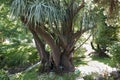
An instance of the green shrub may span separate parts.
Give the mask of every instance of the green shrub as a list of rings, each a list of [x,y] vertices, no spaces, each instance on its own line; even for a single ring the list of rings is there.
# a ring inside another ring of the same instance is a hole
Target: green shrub
[[[75,79],[79,76],[77,74],[71,73],[65,74],[61,76],[60,75],[56,75],[56,74],[51,72],[51,74],[50,72],[48,76],[48,74],[44,74],[39,76],[39,80],[77,80]]]
[[[31,46],[29,46],[31,45],[26,43],[22,44],[23,43],[19,44],[13,43],[15,44],[0,44],[1,49],[0,50],[0,60],[1,64],[0,62],[0,68],[8,67],[11,68],[11,67],[24,66],[29,63],[29,64],[33,64],[37,62],[39,59],[39,55],[38,55],[36,50],[35,47]]]
[[[115,66],[116,67],[120,68],[120,43],[115,43],[117,44],[112,45],[110,49],[110,53],[112,54],[112,62],[113,60],[112,64],[113,62]]]
[[[73,73],[66,73],[62,75],[58,75],[53,72],[42,74],[41,75],[37,73],[39,72],[36,72],[39,70],[35,69],[37,68],[33,69],[30,71],[23,73],[18,73],[11,76],[10,75],[10,80],[76,80],[76,78],[80,75],[80,71],[78,70]],[[1,79],[0,78],[0,80],[1,80]]]
[[[0,80],[10,80],[6,72],[2,69],[1,71],[0,69]]]
[[[85,77],[84,75],[84,80],[93,80],[93,78],[94,80],[93,75],[86,75]]]
[[[79,48],[79,50],[78,48],[76,52],[75,50],[74,57],[79,57],[77,56],[85,58],[85,54],[84,54],[86,51],[86,49],[82,47]]]

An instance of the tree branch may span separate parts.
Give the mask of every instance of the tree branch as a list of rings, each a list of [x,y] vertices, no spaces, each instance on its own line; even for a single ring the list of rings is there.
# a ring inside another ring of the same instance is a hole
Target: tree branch
[[[41,64],[41,61],[31,66],[24,71],[22,72],[27,72],[31,70]]]
[[[52,28],[55,34],[57,34],[57,35],[59,38],[62,44],[61,46],[64,48],[66,48],[67,44],[67,40],[65,38],[60,32],[57,28]],[[57,27],[56,23],[55,26]]]
[[[49,55],[45,49],[45,45],[44,44],[40,39],[37,34],[34,30],[35,29],[33,29],[29,27],[29,29],[33,35],[35,41],[36,47],[41,58],[40,57],[41,61],[48,61],[49,57]]]
[[[93,42],[91,42],[91,46],[93,50],[97,51],[98,50],[94,47]]]
[[[39,25],[41,24],[36,24],[36,27],[33,23],[32,25],[32,22],[27,22],[27,19],[23,16],[21,16],[21,20],[25,25],[26,23],[28,27],[32,29],[31,30],[33,29],[35,32],[36,33],[41,36],[41,39],[42,37],[45,42],[46,40],[46,42],[50,47],[53,53],[53,55],[52,53],[53,59],[54,61],[56,66],[59,66],[60,60],[60,50],[58,46],[56,44],[54,40],[50,34],[45,30],[44,24]]]
[[[89,31],[91,29],[95,28],[96,26],[92,27],[90,27],[86,29],[80,30],[75,33],[74,34],[73,39],[79,38],[81,35],[87,31]]]
[[[69,9],[72,5],[73,7],[73,5],[75,1],[76,0],[71,0],[69,5],[68,6]]]
[[[51,34],[48,34],[44,29],[42,24],[41,27],[37,26],[36,28],[36,32],[43,38],[43,40],[47,42],[47,44],[49,44],[51,49],[53,53],[52,57],[53,56],[54,63],[55,61],[56,66],[59,66],[60,58],[60,52],[59,48],[56,44],[53,39],[50,35]]]
[[[91,37],[91,33],[86,40],[75,49],[74,51],[78,50],[86,41],[89,41],[87,40]]]
[[[73,10],[74,14],[73,12],[73,17],[83,8],[85,3],[84,0],[82,0],[82,1],[81,5],[76,8],[74,12]]]

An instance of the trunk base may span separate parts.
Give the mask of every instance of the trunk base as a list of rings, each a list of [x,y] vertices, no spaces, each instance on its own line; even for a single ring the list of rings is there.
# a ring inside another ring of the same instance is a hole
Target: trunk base
[[[67,73],[76,71],[75,70],[75,68],[73,64],[72,65],[72,60],[71,60],[66,56],[62,56],[60,62],[61,60],[60,65],[61,66],[56,66],[53,61],[47,62],[42,63],[39,69],[40,74],[41,73],[45,73],[54,72],[58,74]]]

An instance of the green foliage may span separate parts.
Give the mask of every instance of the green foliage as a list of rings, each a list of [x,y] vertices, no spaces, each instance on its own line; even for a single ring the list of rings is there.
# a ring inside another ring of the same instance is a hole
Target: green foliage
[[[98,55],[98,56],[103,57],[109,57],[109,55],[107,53],[109,52],[108,48],[113,44],[118,41],[118,33],[119,27],[114,25],[115,26],[111,25],[110,25],[106,23],[107,19],[106,15],[105,17],[103,10],[104,12],[104,9],[97,9],[99,10],[97,16],[98,14],[97,18],[98,17],[96,21],[96,25],[97,27],[95,31],[95,34],[93,36],[93,42],[95,43],[95,47],[93,43],[91,43],[92,48],[95,50]]]
[[[77,56],[81,57],[85,57],[84,52],[85,54],[86,50],[87,49],[80,47],[80,50],[79,48],[76,52],[75,50],[74,57],[79,57]],[[81,43],[81,42],[80,41],[80,43]],[[80,44],[79,43],[79,45],[80,45]]]
[[[10,19],[10,15],[8,14],[9,8],[5,3],[10,1],[12,0],[0,0],[1,4],[0,2],[0,37],[4,39],[3,42],[4,42],[7,38],[10,43],[8,44],[0,43],[0,67],[5,68],[16,66],[23,66],[28,63],[33,64],[39,60],[39,58],[36,49],[30,44],[32,43],[31,38],[32,40],[31,34],[26,34],[25,30],[21,28],[24,26],[18,20],[16,21],[11,21]],[[49,22],[50,26],[51,24],[51,23],[55,21],[57,22],[62,19],[66,13],[64,10],[66,8],[62,6],[65,4],[61,4],[57,3],[60,2],[56,0],[56,2],[54,3],[50,0],[27,0],[14,0],[13,2],[11,11],[14,16],[24,15],[27,19],[28,17],[28,21],[34,21],[35,25],[38,22]],[[99,24],[98,30],[99,30],[96,37],[96,42],[103,45],[106,44],[108,45],[114,43],[110,41],[115,41],[116,39],[116,27],[106,26],[105,22],[105,18],[103,15],[99,17],[102,19],[98,19]],[[62,76],[55,75],[54,73],[40,75],[39,78],[39,80],[62,80],[76,80],[74,79],[78,76],[79,70],[77,74],[75,73],[66,74]],[[12,79],[10,80],[38,80],[38,75],[36,71],[29,71],[31,72],[21,73],[16,74],[10,78]],[[120,58],[118,53],[120,53],[119,48],[120,50],[120,46],[116,45],[111,47],[111,52],[113,55],[113,61],[115,61],[115,63],[119,65]],[[0,80],[9,80],[9,79],[5,71],[4,70],[0,70]],[[94,14],[88,14],[90,13],[84,15],[89,16],[83,19],[83,21],[88,24],[90,24],[91,18],[94,22],[93,17]],[[86,75],[85,80],[93,80],[92,77],[93,76],[87,76]],[[84,51],[84,49],[80,50],[79,49],[76,53],[83,53]],[[78,65],[78,61],[80,62],[80,58],[76,60],[74,60],[76,64],[77,65]],[[87,22],[87,19],[89,19],[89,22]],[[76,22],[76,24],[78,28],[78,24]],[[78,21],[79,23],[79,19],[77,19]],[[69,2],[69,0],[66,1]],[[77,55],[74,56],[78,56],[78,54]],[[59,0],[62,1],[64,0]],[[82,24],[85,25],[87,24]]]
[[[21,73],[18,73],[16,74],[8,76],[10,77],[10,80],[23,80],[23,76],[25,76]],[[27,78],[26,80],[28,80]]]
[[[39,76],[39,80],[74,80],[81,74],[77,73],[68,73],[67,75],[67,73],[61,76],[59,75],[57,75],[51,72],[49,75],[45,74]]]
[[[120,1],[118,0],[93,0],[97,6],[96,7],[100,9],[100,8],[104,9],[104,13],[107,17],[107,21],[106,22],[110,25],[120,25],[120,19],[119,21],[120,17],[119,15],[120,7]],[[119,24],[116,24],[117,23]]]
[[[39,57],[35,48],[32,44],[32,36],[27,30],[26,32],[26,27],[18,20],[15,21],[10,18],[10,14],[9,13],[10,9],[10,5],[8,4],[12,1],[10,0],[1,0],[0,3],[0,41],[1,39],[0,44],[0,68],[6,68],[10,67],[9,68],[13,67],[24,66],[27,64],[32,64],[36,63],[39,59]]]
[[[117,27],[107,26],[100,26],[95,40],[96,40],[96,43],[103,45],[104,45],[108,46],[112,44],[116,41],[117,41],[117,33],[116,35],[117,31],[116,33]]]
[[[36,69],[23,73],[18,73],[11,76],[10,75],[10,80],[74,80],[80,75],[80,71],[78,70],[74,72],[76,73],[70,73],[62,75],[57,75],[53,72],[51,72],[48,74],[45,73],[45,74],[38,75],[37,70]]]
[[[84,80],[94,80],[93,75],[86,75],[84,78]]]
[[[113,66],[111,62],[111,58],[105,58],[104,56],[104,58],[93,56],[92,55],[92,60],[95,60],[101,62],[110,66]]]
[[[110,52],[112,55],[112,60],[115,66],[119,68],[120,68],[120,43],[115,43],[115,44],[111,46],[110,51]]]
[[[87,64],[86,63],[86,62],[82,60],[85,58],[85,54],[84,54],[86,50],[84,49],[86,48],[80,47],[80,49],[76,50],[73,56],[73,62],[75,66],[78,66],[82,64],[83,65]],[[81,43],[81,42],[80,41],[80,43]]]
[[[9,74],[10,80],[38,80],[38,75],[37,70],[38,72],[38,65],[36,69],[36,67],[32,69],[29,71],[25,71],[18,73],[10,75]]]
[[[108,75],[103,77],[103,76],[91,74],[89,75],[84,76],[84,80],[114,80],[113,76],[108,76]]]
[[[58,2],[58,1],[53,2],[51,1],[41,0],[43,1],[37,0],[14,0],[12,3],[11,14],[18,17],[19,16],[24,16],[28,19],[28,23],[29,21],[33,21],[36,25],[37,22],[43,23],[47,21],[48,21],[50,25],[53,24],[51,23],[57,20],[58,22],[63,17],[65,13],[61,6]]]
[[[31,64],[36,62],[40,59],[39,58],[37,54],[37,52],[35,48],[27,44],[21,44],[15,43],[17,44],[13,43],[15,44],[6,44],[0,45],[1,47],[0,51],[1,51],[0,55],[1,61],[0,66],[3,67],[7,66],[8,67],[17,66],[21,66],[26,64],[27,63],[31,63]]]
[[[118,27],[116,26],[109,26],[105,23],[106,19],[106,16],[103,15],[103,11],[99,12],[98,16],[99,14],[99,18],[97,19],[99,19],[97,23],[97,30],[95,36],[95,43],[98,44],[102,45],[103,46],[108,46],[112,44],[116,41],[118,41],[117,37],[117,33]]]
[[[2,69],[0,69],[0,80],[10,80],[7,74],[7,72]]]
[[[24,80],[38,80],[38,76],[37,72],[31,71],[32,72],[28,72],[24,74],[23,79]]]

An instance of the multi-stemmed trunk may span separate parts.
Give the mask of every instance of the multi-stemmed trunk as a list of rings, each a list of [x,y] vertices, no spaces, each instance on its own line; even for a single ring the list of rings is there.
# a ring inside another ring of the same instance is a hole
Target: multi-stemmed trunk
[[[27,26],[30,31],[33,35],[34,41],[35,39],[36,47],[40,56],[41,62],[42,62],[41,69],[42,72],[47,72],[51,71],[60,72],[58,71],[67,72],[72,72],[76,69],[75,68],[72,61],[72,56],[75,49],[75,44],[81,35],[88,30],[90,29],[85,29],[78,31],[75,33],[73,33],[72,22],[70,18],[69,18],[67,22],[65,21],[62,26],[64,27],[62,28],[61,32],[53,31],[57,34],[51,35],[53,34],[48,32],[50,31],[46,31],[48,30],[43,26],[45,25],[39,25],[35,26],[35,25],[31,23],[27,23]],[[47,44],[49,45],[51,50],[49,51],[47,51],[45,47],[46,45]],[[21,21],[24,23],[26,23],[25,18],[23,17],[21,17]],[[56,36],[57,38],[55,41]]]
[[[34,24],[29,23],[27,24],[28,28],[33,35],[34,41],[35,39],[36,47],[40,56],[41,62],[42,62],[41,65],[41,69],[40,67],[41,72],[48,72],[52,71],[57,72],[73,72],[75,69],[74,65],[72,61],[73,61],[72,59],[74,51],[76,50],[75,45],[78,40],[82,34],[92,28],[85,29],[81,29],[74,33],[73,28],[72,21],[68,21],[68,23],[66,22],[63,23],[63,29],[62,27],[61,32],[54,31],[55,33],[54,35],[48,31],[47,30],[44,26],[45,25],[39,25],[35,26]],[[47,45],[45,44],[49,45],[50,49],[50,51],[47,51],[45,46]],[[21,17],[22,22],[25,23],[24,18],[25,17]],[[70,18],[67,20],[71,20]]]
[[[40,56],[41,62],[42,62],[41,67],[41,71],[44,72],[54,71],[55,72],[72,72],[76,69],[75,68],[72,61],[72,56],[75,50],[75,45],[78,40],[82,34],[92,28],[82,28],[82,26],[81,25],[81,29],[77,31],[74,30],[74,26],[73,22],[74,18],[78,13],[84,6],[84,0],[83,0],[82,4],[75,9],[73,9],[73,6],[69,7],[66,10],[66,14],[63,20],[59,22],[60,26],[56,25],[56,22],[52,23],[52,26],[48,26],[50,27],[49,29],[47,25],[46,27],[46,24],[49,25],[49,24],[45,22],[46,23],[42,23],[36,22],[35,25],[33,21],[29,22],[25,16],[21,16],[21,21],[25,24],[26,24],[28,28],[33,35],[34,41],[35,39],[36,47]],[[46,46],[47,45],[49,45],[50,49],[51,50],[47,51]],[[74,1],[75,0],[71,0],[70,6],[71,5],[73,5]]]
[[[64,33],[63,35],[59,35],[61,36],[61,39],[64,39],[64,40],[60,40],[56,42],[53,38],[53,36],[52,36],[43,29],[39,27],[33,28],[34,27],[30,25],[33,25],[32,24],[28,25],[29,29],[33,35],[34,41],[35,39],[36,47],[40,56],[42,62],[41,69],[42,72],[54,71],[57,72],[61,71],[64,72],[71,72],[75,70],[72,60],[72,53],[74,50],[74,40],[73,42],[71,38],[70,40],[71,32],[67,33],[68,35],[65,36]],[[46,51],[45,46],[47,43],[50,46],[51,50],[51,52]],[[64,35],[65,39],[62,36]]]

